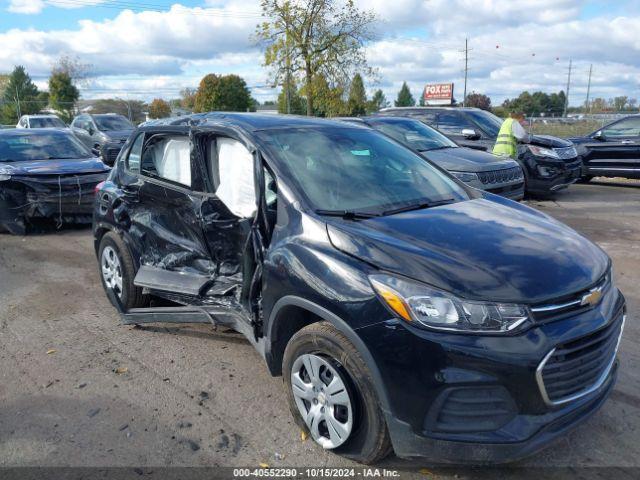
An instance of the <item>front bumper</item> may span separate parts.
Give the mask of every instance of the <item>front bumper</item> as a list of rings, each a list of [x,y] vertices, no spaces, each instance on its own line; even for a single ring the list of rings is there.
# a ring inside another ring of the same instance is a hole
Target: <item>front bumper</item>
[[[607,381],[597,393],[563,409],[541,418],[520,418],[524,422],[529,421],[541,427],[536,433],[524,441],[497,443],[466,442],[429,437],[415,433],[409,424],[404,423],[391,415],[387,415],[387,424],[396,453],[403,458],[428,458],[435,463],[456,464],[498,464],[514,462],[532,455],[548,446],[564,434],[586,421],[600,409],[609,396],[615,384],[618,366],[616,362]]]
[[[526,193],[531,194],[549,194],[557,191],[566,188],[580,179],[582,175],[582,162],[577,158],[572,160],[564,161],[547,161],[534,156],[527,152],[522,159],[526,176]],[[554,168],[557,173],[546,177],[541,175],[537,166],[542,166]]]
[[[616,297],[591,309],[537,325],[520,334],[508,337],[452,334],[429,331],[410,326],[398,320],[391,320],[357,330],[372,354],[380,372],[389,401],[385,414],[394,449],[399,457],[425,457],[434,462],[483,464],[511,462],[536,452],[589,417],[601,407],[615,384],[617,369],[615,354],[607,360],[606,374],[596,388],[582,390],[584,394],[568,402],[552,404],[544,396],[537,379],[537,370],[549,353],[561,345],[570,345],[609,329],[622,328],[625,305],[624,298],[616,291]],[[472,394],[455,398],[458,405],[443,400],[451,392],[467,389]],[[484,401],[486,391],[494,391],[494,396]],[[572,366],[566,374],[572,382],[574,375]]]

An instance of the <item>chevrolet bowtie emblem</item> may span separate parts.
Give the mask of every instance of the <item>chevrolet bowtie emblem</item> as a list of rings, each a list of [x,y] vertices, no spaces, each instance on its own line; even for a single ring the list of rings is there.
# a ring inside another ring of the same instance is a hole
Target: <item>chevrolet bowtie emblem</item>
[[[601,288],[597,288],[590,291],[584,295],[581,300],[581,305],[585,306],[586,305],[594,306],[599,302],[602,296],[602,292]]]

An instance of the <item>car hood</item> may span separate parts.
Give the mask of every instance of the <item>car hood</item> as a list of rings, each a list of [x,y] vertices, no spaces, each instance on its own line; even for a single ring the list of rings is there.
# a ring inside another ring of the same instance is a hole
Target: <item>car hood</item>
[[[108,137],[110,141],[119,141],[128,139],[128,138],[133,131],[134,130],[124,130],[120,131],[104,131],[103,133]]]
[[[421,155],[445,169],[450,171],[471,172],[491,171],[505,169],[514,167],[519,165],[514,160],[501,158],[484,151],[471,149],[462,147],[450,148],[421,152]]]
[[[485,197],[438,207],[359,221],[329,219],[327,225],[329,238],[335,248],[381,269],[403,275],[469,299],[531,304],[547,301],[589,288],[609,269],[609,258],[600,248],[567,226],[546,215],[522,205],[492,196]]]
[[[16,176],[55,175],[84,174],[106,172],[110,170],[100,159],[94,158],[85,158],[87,159],[57,160],[44,160],[0,163],[0,170],[9,175]]]
[[[552,148],[564,148],[573,146],[571,142],[557,137],[546,135],[530,135],[530,143],[537,146]]]

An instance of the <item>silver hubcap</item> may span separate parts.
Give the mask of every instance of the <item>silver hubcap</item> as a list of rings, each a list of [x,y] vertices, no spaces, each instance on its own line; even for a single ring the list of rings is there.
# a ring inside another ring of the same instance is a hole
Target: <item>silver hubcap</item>
[[[122,271],[119,258],[114,249],[110,246],[106,246],[103,250],[101,258],[101,269],[104,282],[107,287],[113,290],[116,295],[121,298],[122,296]]]
[[[341,445],[348,439],[353,427],[353,415],[352,404],[345,383],[338,373],[326,360],[319,356],[311,354],[303,354],[295,360],[291,374],[292,390],[296,404],[314,440],[326,449],[332,449]]]

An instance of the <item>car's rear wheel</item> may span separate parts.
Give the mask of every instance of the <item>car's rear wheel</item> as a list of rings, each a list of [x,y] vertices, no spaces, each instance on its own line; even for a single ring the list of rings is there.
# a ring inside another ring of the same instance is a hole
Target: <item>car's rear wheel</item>
[[[367,464],[377,462],[389,454],[392,448],[385,421],[376,396],[371,374],[356,347],[340,332],[326,321],[307,326],[295,334],[287,344],[283,360],[283,372],[285,388],[291,411],[298,425],[317,443],[324,448],[356,461]]]
[[[113,232],[108,232],[102,237],[99,248],[98,255],[100,266],[100,273],[103,286],[107,292],[112,292],[119,300],[122,306],[126,310],[146,306],[148,302],[147,296],[143,294],[142,289],[134,285],[133,280],[135,276],[135,269],[133,260],[127,247],[118,235]]]

